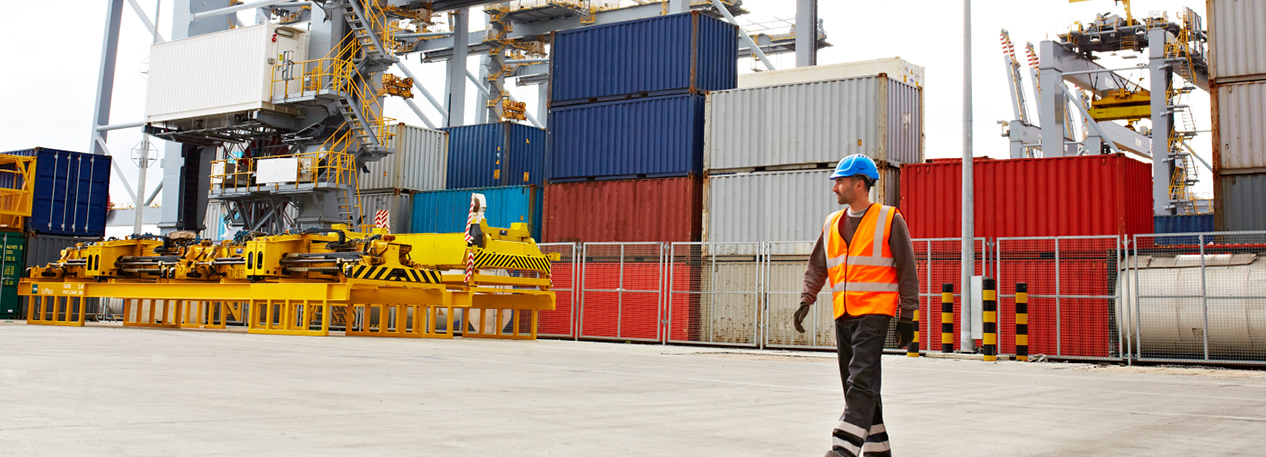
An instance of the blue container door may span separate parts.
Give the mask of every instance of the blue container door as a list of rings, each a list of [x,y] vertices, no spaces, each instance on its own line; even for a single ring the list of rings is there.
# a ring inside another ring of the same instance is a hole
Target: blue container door
[[[502,168],[503,172],[497,186],[518,186],[531,185],[542,186],[546,178],[546,156],[547,134],[545,130],[521,124],[510,124],[507,130],[507,137],[506,144],[508,149],[507,162]]]

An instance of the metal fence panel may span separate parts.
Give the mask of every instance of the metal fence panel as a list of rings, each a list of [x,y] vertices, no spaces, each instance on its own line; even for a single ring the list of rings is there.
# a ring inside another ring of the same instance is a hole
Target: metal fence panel
[[[562,256],[559,261],[552,262],[551,273],[552,290],[556,295],[556,310],[540,312],[538,324],[538,336],[553,338],[576,338],[576,311],[578,303],[575,284],[579,281],[580,263],[579,246],[574,243],[543,243],[538,245],[544,254],[558,253]]]
[[[1130,350],[1137,360],[1160,362],[1212,362],[1266,365],[1266,259],[1266,232],[1184,233],[1197,244],[1174,244],[1178,239],[1162,234],[1136,236],[1128,263],[1131,269],[1126,303],[1120,306],[1120,312],[1130,316],[1126,330],[1131,336]]]
[[[774,348],[835,348],[833,313],[830,290],[819,292],[816,302],[804,323],[805,333],[796,332],[793,325],[793,315],[799,306],[805,272],[814,242],[773,242],[766,245],[766,265],[764,273],[765,317],[764,346]]]
[[[955,351],[962,351],[960,334],[962,329],[962,286],[961,282],[962,240],[958,238],[938,238],[934,239],[912,239],[919,275],[920,289],[919,336],[921,352],[941,352],[942,346],[941,330],[942,318],[942,284],[954,284],[954,335],[952,339]],[[977,255],[973,262],[973,275],[985,275],[989,268],[987,264],[990,258],[988,251],[991,245],[985,238],[975,238],[974,242]],[[896,343],[890,334],[885,347],[896,350]],[[968,348],[969,353],[975,348]]]
[[[1125,360],[1123,334],[1118,319],[1118,282],[1123,249],[1121,240],[1115,236],[1087,236],[1083,237],[1026,237],[997,239],[998,315],[999,354],[1015,354],[1015,289],[1017,282],[1028,285],[1028,347],[1030,355],[1044,355],[1066,359],[1103,360],[1114,361]]]
[[[665,247],[660,243],[583,243],[581,299],[578,333],[580,339],[655,342],[663,341],[662,293],[665,289]]]
[[[667,319],[667,342],[674,343],[753,347],[760,346],[760,317],[762,308],[761,277],[763,270],[763,243],[698,243],[671,243],[669,259],[669,277],[665,315]]]

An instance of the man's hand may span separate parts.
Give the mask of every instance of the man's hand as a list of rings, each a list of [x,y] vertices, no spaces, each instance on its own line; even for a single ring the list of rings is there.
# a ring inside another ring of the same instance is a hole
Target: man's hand
[[[811,308],[809,304],[801,303],[799,308],[795,312],[793,321],[795,329],[800,333],[805,333],[803,326],[803,321],[808,315]]]
[[[894,335],[897,341],[897,346],[900,348],[906,348],[909,344],[913,342],[914,334],[914,327],[912,318],[902,317],[898,322],[894,331]]]

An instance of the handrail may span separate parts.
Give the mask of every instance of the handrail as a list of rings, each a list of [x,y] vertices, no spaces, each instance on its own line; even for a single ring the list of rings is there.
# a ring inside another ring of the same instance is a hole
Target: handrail
[[[335,151],[316,151],[294,154],[245,158],[234,158],[211,161],[212,167],[210,175],[212,190],[224,191],[229,188],[242,188],[260,186],[269,186],[277,189],[304,184],[330,184],[343,187],[354,183],[356,169],[354,157],[350,153]],[[292,182],[260,184],[253,182],[260,160],[284,159],[291,158],[296,159],[296,180]]]

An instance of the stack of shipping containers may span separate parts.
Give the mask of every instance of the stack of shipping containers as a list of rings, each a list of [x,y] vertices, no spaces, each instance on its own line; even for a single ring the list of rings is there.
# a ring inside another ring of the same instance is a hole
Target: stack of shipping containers
[[[390,143],[394,153],[378,161],[366,164],[368,172],[360,175],[358,186],[361,204],[362,224],[374,224],[377,212],[387,210],[389,227],[392,233],[411,233],[412,197],[414,193],[445,189],[446,180],[449,134],[442,131],[410,126],[401,123],[392,128],[395,134]]]
[[[5,154],[36,157],[31,216],[20,223],[0,228],[0,243],[3,247],[3,255],[0,259],[0,319],[22,318],[25,307],[17,293],[18,282],[26,267],[46,264],[59,259],[61,250],[81,242],[98,239],[104,235],[108,209],[111,166],[112,157],[42,148],[5,152]],[[10,170],[0,169],[0,186],[14,188],[21,185]]]
[[[542,129],[511,122],[493,123],[447,128],[448,144],[447,162],[438,168],[448,176],[436,190],[414,194],[411,231],[415,233],[451,233],[464,232],[473,193],[483,194],[488,207],[485,216],[492,227],[509,227],[514,223],[527,223],[534,238],[540,239],[540,211],[545,170],[546,133]]]
[[[874,159],[882,176],[870,194],[873,202],[897,206],[903,165],[923,161],[922,69],[896,58],[875,61],[756,73],[740,77],[738,89],[709,93],[707,104],[704,240],[715,243],[740,243],[773,242],[770,253],[775,256],[768,274],[771,290],[769,310],[771,344],[805,344],[796,337],[804,338],[787,325],[797,303],[805,261],[827,215],[840,209],[829,177],[840,158],[859,153]],[[703,324],[741,321],[743,315],[751,312],[738,296],[717,293],[705,309]],[[705,275],[704,288],[711,288],[707,278],[752,277],[754,266],[741,254],[728,263],[718,258],[715,268],[720,275]],[[831,341],[831,326],[820,326],[817,341]],[[830,322],[829,307],[818,307],[820,322]]]
[[[1261,115],[1266,103],[1266,27],[1266,3],[1251,1],[1209,0],[1208,5],[1210,88],[1212,109],[1215,222],[1217,229],[1231,231],[1266,230],[1266,119]]]
[[[551,64],[549,181],[546,187],[544,237],[547,242],[697,242],[701,239],[704,105],[707,91],[733,89],[737,82],[738,28],[719,19],[695,12],[555,32]],[[658,339],[660,328],[658,310],[670,280],[680,291],[691,287],[692,270],[687,264],[677,271],[663,272],[659,263],[660,249],[657,245],[590,246],[586,252],[583,288],[584,312],[578,321],[583,335],[625,339]],[[669,331],[675,339],[697,330],[696,302],[673,305]],[[542,317],[542,333],[566,331],[567,320]],[[643,293],[598,292],[594,290],[647,291]]]

